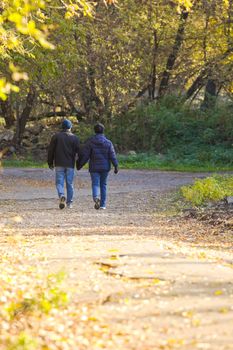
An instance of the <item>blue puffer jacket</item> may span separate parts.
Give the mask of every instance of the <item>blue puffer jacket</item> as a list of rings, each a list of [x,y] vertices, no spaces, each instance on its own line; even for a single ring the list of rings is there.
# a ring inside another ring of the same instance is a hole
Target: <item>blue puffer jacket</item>
[[[115,168],[119,165],[117,160],[115,151],[112,142],[106,138],[104,134],[96,134],[87,141],[81,153],[81,155],[77,163],[77,170],[81,169],[87,162],[89,159],[89,172],[101,172],[110,171],[111,167],[111,162]]]

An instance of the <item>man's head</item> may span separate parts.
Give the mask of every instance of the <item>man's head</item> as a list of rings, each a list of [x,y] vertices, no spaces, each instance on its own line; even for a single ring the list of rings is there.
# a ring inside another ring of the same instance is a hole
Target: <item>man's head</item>
[[[66,119],[64,121],[63,119],[62,126],[63,131],[64,130],[68,130],[72,128],[72,124],[70,120]]]
[[[94,130],[96,134],[103,134],[104,132],[104,125],[100,123],[98,123],[94,126]]]

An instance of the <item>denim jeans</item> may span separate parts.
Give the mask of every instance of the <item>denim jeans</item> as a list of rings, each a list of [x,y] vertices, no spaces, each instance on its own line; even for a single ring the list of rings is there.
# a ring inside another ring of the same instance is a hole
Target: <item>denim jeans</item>
[[[92,193],[93,199],[101,197],[100,198],[100,205],[101,207],[105,207],[106,206],[107,188],[107,181],[108,173],[110,172],[105,171],[107,172],[92,172],[90,173],[92,182]]]
[[[72,203],[73,199],[73,195],[74,191],[73,186],[74,172],[74,168],[58,167],[55,168],[56,176],[56,186],[59,198],[62,196],[64,196],[64,182],[66,182],[67,200],[66,199],[67,204]]]

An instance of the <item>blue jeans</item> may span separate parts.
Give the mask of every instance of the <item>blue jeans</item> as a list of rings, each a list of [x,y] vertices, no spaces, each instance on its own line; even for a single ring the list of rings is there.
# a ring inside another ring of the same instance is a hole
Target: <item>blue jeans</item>
[[[73,186],[74,172],[74,168],[58,167],[55,168],[56,176],[56,186],[59,198],[62,196],[64,196],[64,182],[66,182],[67,200],[67,204],[72,203],[73,199],[73,195],[74,191]]]
[[[93,199],[101,197],[100,198],[100,205],[101,207],[105,207],[106,206],[107,188],[107,181],[108,173],[110,172],[105,171],[107,172],[92,172],[90,173],[92,182],[92,193]]]

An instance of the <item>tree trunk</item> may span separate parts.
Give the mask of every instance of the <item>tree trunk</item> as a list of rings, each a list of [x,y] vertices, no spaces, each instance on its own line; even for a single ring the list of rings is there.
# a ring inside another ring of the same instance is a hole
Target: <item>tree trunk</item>
[[[203,87],[206,81],[208,74],[208,69],[205,67],[200,73],[198,76],[187,91],[186,94],[186,99],[188,99],[194,95],[196,91]]]
[[[65,92],[64,96],[65,96],[67,102],[70,108],[70,111],[68,112],[70,115],[74,115],[81,121],[85,115],[85,112],[79,108],[75,106],[75,105],[71,97],[68,92]]]
[[[178,56],[179,50],[183,42],[184,36],[185,27],[188,16],[189,13],[187,11],[183,10],[180,16],[179,25],[176,36],[172,51],[168,57],[165,70],[164,70],[160,84],[159,90],[158,93],[158,97],[161,97],[166,93],[168,86],[171,74],[172,69],[173,70],[176,60]]]
[[[95,105],[98,113],[99,115],[103,112],[104,108],[103,104],[96,92],[95,72],[94,68],[91,65],[90,64],[87,71],[88,76],[88,80],[90,88],[90,94],[91,102],[94,102]]]
[[[88,117],[91,111],[92,106],[91,105],[90,91],[89,91],[87,79],[87,75],[83,67],[82,69],[79,69],[77,78],[78,82],[78,84],[80,87],[80,95],[84,111],[87,117]]]
[[[152,61],[151,72],[150,76],[149,91],[149,96],[151,100],[154,100],[156,96],[155,92],[156,88],[156,68],[156,62],[158,46],[157,33],[155,29],[153,32],[153,39],[154,43],[153,46]]]
[[[16,146],[20,146],[23,136],[25,130],[26,124],[30,116],[35,100],[36,95],[36,91],[34,87],[31,86],[28,93],[25,106],[21,114],[17,113],[17,125],[15,134],[14,139],[14,143]]]
[[[216,103],[217,93],[218,93],[217,89],[217,85],[215,81],[211,78],[210,77],[207,81],[205,89],[205,94],[204,99],[201,105],[201,108],[204,109],[214,108]]]
[[[8,99],[6,101],[0,100],[0,106],[2,114],[3,119],[4,117],[5,123],[6,128],[9,128],[13,126],[15,122],[15,120],[12,108],[11,106],[10,97],[8,97]]]
[[[86,66],[80,67],[77,77],[78,77],[78,84],[81,88],[80,91],[80,95],[83,105],[83,109],[82,114],[92,118],[94,114],[102,115],[104,108],[104,106],[96,91],[95,68],[95,57],[93,56],[92,43],[92,39],[90,35],[91,34],[87,34],[86,39],[86,45],[87,61]],[[75,36],[75,40],[78,42],[78,37]]]
[[[92,47],[92,38],[88,33],[86,43],[87,41],[87,56],[88,60],[87,69],[87,79],[89,87],[89,93],[91,101],[91,105],[94,105],[96,108],[97,114],[100,115],[103,113],[104,107],[102,102],[97,93],[96,88],[96,84],[95,75],[96,77],[95,70],[95,59]]]

